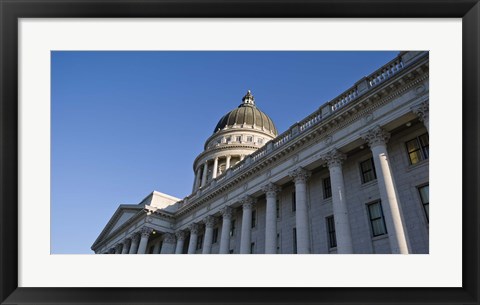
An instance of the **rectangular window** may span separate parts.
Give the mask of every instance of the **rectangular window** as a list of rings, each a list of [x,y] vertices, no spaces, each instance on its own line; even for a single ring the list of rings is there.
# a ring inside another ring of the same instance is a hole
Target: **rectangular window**
[[[427,221],[429,221],[429,185],[426,185],[418,188],[420,195],[421,200],[424,210],[425,214],[427,218]]]
[[[241,142],[241,136],[236,136],[236,140],[237,142]]]
[[[256,226],[257,217],[256,216],[256,210],[252,210],[251,228],[255,228]]]
[[[231,141],[231,137],[230,136],[226,138],[226,143],[232,142]]]
[[[375,167],[374,166],[373,158],[368,159],[360,163],[361,170],[362,176],[362,183],[366,183],[372,181],[376,179]]]
[[[217,243],[218,239],[218,234],[219,230],[218,228],[214,228],[213,231],[212,243],[214,244]]]
[[[251,244],[250,250],[250,254],[254,254],[255,252],[255,244],[253,241]]]
[[[199,235],[197,239],[196,251],[197,250],[198,250],[202,248],[203,244],[203,235]]]
[[[292,204],[292,212],[295,212],[296,210],[296,192],[292,192],[292,200],[291,198]]]
[[[328,178],[323,179],[323,183],[324,199],[326,199],[332,197],[332,195],[331,182],[330,177],[326,177]]]
[[[296,228],[293,228],[293,253],[296,254],[297,254],[297,235]]]
[[[231,224],[230,233],[230,237],[233,237],[235,234],[235,224],[236,220],[234,219],[232,219]]]
[[[429,158],[429,138],[427,133],[424,134],[411,140],[406,142],[407,153],[408,153],[410,164],[412,165],[416,164],[421,161]]]
[[[371,226],[373,237],[383,235],[387,233],[382,207],[380,201],[373,203],[367,205],[368,209]]]
[[[264,139],[260,138],[257,140],[258,144],[263,144],[263,140]]]
[[[253,142],[253,137],[252,136],[248,136],[247,138],[247,142]]]
[[[327,224],[328,237],[329,243],[329,247],[332,248],[336,247],[337,245],[335,228],[334,217],[333,215],[326,218]]]
[[[280,203],[278,199],[276,201],[276,216],[278,220],[280,217]]]

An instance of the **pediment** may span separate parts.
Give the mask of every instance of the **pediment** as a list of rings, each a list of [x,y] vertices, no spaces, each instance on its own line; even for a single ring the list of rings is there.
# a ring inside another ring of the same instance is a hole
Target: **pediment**
[[[119,228],[130,220],[143,210],[143,205],[120,205],[109,221],[106,226],[97,239],[92,247],[92,248],[103,240],[107,239],[112,233],[114,234]]]

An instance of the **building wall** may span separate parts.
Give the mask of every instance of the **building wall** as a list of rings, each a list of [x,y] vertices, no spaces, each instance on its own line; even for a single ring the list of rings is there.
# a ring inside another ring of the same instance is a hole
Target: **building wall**
[[[410,165],[405,142],[427,132],[423,124],[416,124],[405,131],[392,136],[387,146],[396,185],[403,213],[403,218],[409,240],[411,253],[428,253],[428,224],[418,192],[417,187],[428,183],[428,159],[414,165]],[[380,200],[380,196],[376,179],[362,184],[360,167],[360,163],[372,157],[371,150],[366,147],[352,155],[349,155],[343,165],[343,172],[346,188],[345,192],[348,205],[348,210],[355,253],[391,253],[388,235],[373,237],[368,213],[367,204]],[[333,215],[332,201],[331,197],[324,199],[324,193],[323,180],[329,176],[328,168],[320,167],[314,171],[308,182],[308,195],[310,234],[312,242],[312,253],[322,254],[335,253],[337,249],[329,247],[326,217]],[[278,194],[279,214],[277,221],[277,232],[280,236],[280,253],[293,253],[294,243],[295,213],[292,209],[292,195],[294,191],[294,186],[291,182]],[[265,253],[265,228],[266,206],[265,197],[260,197],[255,205],[256,217],[256,225],[251,231],[251,240],[255,245],[255,253]],[[235,219],[236,234],[231,240],[231,247],[238,253],[240,246],[240,229],[242,225],[242,209],[237,207]],[[218,253],[218,242],[212,249],[212,253]],[[221,237],[221,222],[218,229]]]

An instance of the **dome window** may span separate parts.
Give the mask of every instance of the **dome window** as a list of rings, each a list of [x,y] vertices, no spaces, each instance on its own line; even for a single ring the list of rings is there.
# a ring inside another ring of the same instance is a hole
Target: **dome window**
[[[248,136],[247,138],[247,142],[253,142],[253,137],[252,136]]]
[[[241,142],[241,136],[236,136],[236,140],[237,142]]]

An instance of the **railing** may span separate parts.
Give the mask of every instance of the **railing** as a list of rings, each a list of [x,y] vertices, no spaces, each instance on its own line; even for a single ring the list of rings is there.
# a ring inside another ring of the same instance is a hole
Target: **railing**
[[[400,59],[402,58],[396,58],[396,59],[390,62],[367,77],[367,80],[369,87],[374,87],[388,79],[403,69],[404,65],[402,60]]]
[[[273,148],[275,149],[283,145],[288,142],[291,138],[290,130],[287,130],[287,131],[283,133],[279,136],[278,136],[276,140],[274,140],[273,144]]]
[[[374,87],[388,79],[404,68],[404,64],[400,55],[393,60],[360,81],[355,85],[324,105],[301,121],[295,124],[286,131],[271,141],[273,145],[266,144],[248,157],[236,164],[216,178],[214,183],[210,183],[202,188],[202,193],[206,190],[217,185],[232,175],[250,167],[259,160],[283,146],[295,137],[321,122],[327,117],[353,101]],[[199,193],[195,193],[195,198]]]
[[[267,146],[265,145],[250,155],[252,159],[252,162],[255,162],[260,159],[266,155],[267,155]]]

